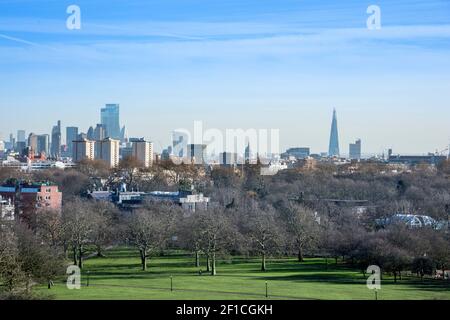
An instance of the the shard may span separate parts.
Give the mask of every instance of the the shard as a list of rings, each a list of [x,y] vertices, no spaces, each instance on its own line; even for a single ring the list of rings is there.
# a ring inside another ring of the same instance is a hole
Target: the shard
[[[339,138],[338,131],[337,118],[336,111],[334,108],[333,113],[333,117],[332,121],[330,139],[328,155],[331,157],[340,155],[339,144]]]

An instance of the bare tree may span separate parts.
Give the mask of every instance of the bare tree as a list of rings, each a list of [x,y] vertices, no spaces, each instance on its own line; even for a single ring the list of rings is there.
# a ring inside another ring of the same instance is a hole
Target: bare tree
[[[114,242],[114,235],[118,232],[119,226],[119,215],[118,210],[113,204],[99,201],[92,203],[92,217],[93,221],[92,242],[96,248],[98,257],[104,257],[104,248]]]
[[[55,210],[44,209],[40,211],[37,215],[37,222],[36,231],[44,241],[50,245],[55,248],[60,245],[62,240],[63,224],[61,213]]]
[[[259,208],[261,209],[249,213],[249,217],[247,221],[244,221],[243,228],[243,234],[247,236],[261,256],[261,271],[267,271],[266,263],[266,259],[269,254],[278,252],[282,245],[281,227],[279,225],[273,208]]]
[[[200,255],[202,251],[203,232],[200,220],[201,215],[197,214],[193,214],[185,217],[179,221],[177,228],[177,233],[184,249],[190,250],[194,253],[195,261],[195,267],[198,268],[200,267]]]
[[[140,255],[142,268],[143,272],[147,270],[147,262],[150,257],[163,249],[169,238],[173,227],[172,210],[167,206],[163,205],[144,208],[133,213],[128,218],[126,222],[125,237],[126,241],[138,249]]]
[[[206,253],[207,259],[207,271],[210,271],[212,276],[217,275],[217,264],[216,259],[218,253],[222,253],[227,251],[233,246],[233,242],[237,240],[237,233],[229,218],[222,208],[218,207],[210,207],[208,210],[197,212],[195,219],[199,233],[200,238],[199,238],[202,251]]]
[[[317,246],[320,236],[320,231],[321,231],[318,219],[313,211],[300,206],[292,206],[287,214],[286,221],[286,227],[291,244],[297,253],[299,263],[304,261],[304,253],[305,249],[312,249]]]
[[[75,265],[77,264],[81,269],[83,266],[83,258],[85,251],[85,246],[92,243],[93,234],[95,229],[96,220],[94,217],[94,211],[91,202],[84,201],[78,198],[64,204],[63,211],[63,231],[67,241],[71,245],[73,252],[73,261]]]

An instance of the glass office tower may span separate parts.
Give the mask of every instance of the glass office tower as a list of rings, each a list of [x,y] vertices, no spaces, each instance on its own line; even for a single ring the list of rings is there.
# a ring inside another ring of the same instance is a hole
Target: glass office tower
[[[114,139],[120,139],[121,129],[120,130],[119,111],[119,104],[106,104],[104,108],[101,109],[101,123],[105,129],[107,137]]]

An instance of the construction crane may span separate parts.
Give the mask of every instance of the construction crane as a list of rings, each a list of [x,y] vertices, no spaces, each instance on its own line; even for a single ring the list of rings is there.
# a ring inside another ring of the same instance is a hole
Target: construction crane
[[[449,149],[450,151],[450,146],[445,149],[441,151],[436,150],[435,154],[438,155],[446,155],[448,160],[450,155]]]

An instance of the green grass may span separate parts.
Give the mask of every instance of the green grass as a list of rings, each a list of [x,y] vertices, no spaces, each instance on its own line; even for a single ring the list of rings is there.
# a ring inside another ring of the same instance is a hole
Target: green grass
[[[366,280],[358,270],[353,270],[341,265],[330,264],[327,270],[324,259],[307,259],[302,265],[293,258],[279,259],[268,262],[268,272],[260,272],[260,261],[256,259],[247,259],[236,257],[229,260],[221,260],[218,264],[218,276],[212,277],[206,274],[199,276],[197,268],[193,267],[193,257],[187,254],[173,253],[165,257],[151,258],[147,272],[141,271],[140,262],[137,252],[131,249],[121,248],[108,251],[106,258],[93,258],[86,261],[82,279],[83,287],[79,290],[68,290],[63,279],[57,281],[52,289],[48,290],[44,285],[36,287],[37,294],[63,300],[104,300],[125,299],[140,300],[153,299],[170,300],[189,299],[226,300],[241,299],[245,300],[265,299],[265,282],[268,281],[269,299],[354,299],[359,300],[374,299],[374,293],[366,288]],[[391,278],[385,276],[382,282],[382,288],[378,295],[379,299],[399,300],[418,299],[443,299],[450,300],[450,282],[430,279],[422,281],[414,278],[405,279],[395,284]],[[174,291],[170,292],[170,279],[172,275]],[[88,270],[90,274],[90,286],[86,287]]]

